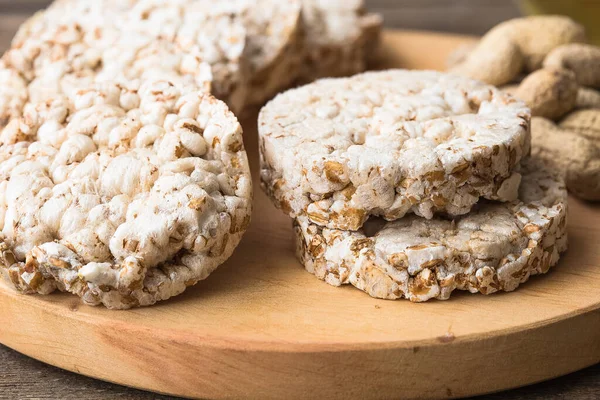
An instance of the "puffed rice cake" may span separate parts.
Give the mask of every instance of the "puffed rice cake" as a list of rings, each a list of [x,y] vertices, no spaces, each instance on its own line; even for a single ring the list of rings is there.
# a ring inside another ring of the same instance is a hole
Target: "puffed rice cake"
[[[79,70],[85,62],[88,69],[84,75],[68,68],[50,68],[62,81],[71,76],[69,85],[76,86],[80,82],[73,77],[85,78],[84,86],[93,77],[97,80],[111,80],[123,76],[127,78],[164,79],[204,87],[218,98],[224,100],[234,112],[239,113],[250,106],[262,104],[279,92],[293,85],[328,76],[345,76],[364,71],[368,57],[378,41],[381,27],[381,16],[366,13],[362,0],[326,2],[315,0],[232,0],[217,2],[210,0],[56,0],[48,9],[38,13],[23,25],[14,39],[12,63],[47,64],[35,60],[38,51],[43,55],[52,54],[80,61],[74,68]]]
[[[297,84],[310,82],[323,77],[347,76],[365,71],[369,57],[376,48],[380,37],[382,20],[379,15],[366,13],[363,0],[342,1],[302,0],[275,1],[271,0],[259,0],[253,7],[249,7],[248,19],[248,55],[259,55],[251,58],[252,70],[248,101],[248,105],[262,105],[279,92]]]
[[[302,64],[298,81],[302,83],[310,82],[318,78],[348,76],[365,71],[367,67],[367,61],[377,47],[381,33],[382,19],[380,15],[366,12],[364,0],[302,0],[302,15],[304,50],[305,56]]]
[[[304,61],[301,36],[301,0],[259,0],[249,7],[245,14],[247,23],[248,38],[244,56],[248,58],[250,66],[249,79],[246,102],[246,106],[262,105],[279,92],[291,86],[298,77],[303,60]]]
[[[165,39],[175,44],[178,52],[182,54],[184,65],[180,73],[185,74],[193,73],[203,62],[210,64],[212,75],[211,93],[228,104],[233,111],[240,112],[247,103],[248,87],[251,71],[251,60],[244,55],[245,50],[249,43],[250,37],[247,28],[247,19],[246,14],[252,2],[248,0],[215,1],[211,0],[128,0],[133,2],[133,7],[129,12],[123,13],[123,21],[119,24],[121,31],[128,32],[134,29],[146,37]],[[156,59],[156,64],[161,65],[165,60]]]
[[[261,109],[258,122],[262,185],[277,206],[294,218],[306,217],[313,224],[344,230],[358,230],[370,215],[381,216],[387,220],[397,220],[410,211],[430,219],[436,213],[459,215],[467,213],[480,198],[507,201],[516,199],[520,176],[515,170],[523,157],[529,153],[530,137],[529,126],[530,112],[523,103],[491,86],[470,79],[429,71],[390,70],[381,72],[369,72],[349,78],[326,79],[280,94]]]
[[[176,295],[205,278],[231,255],[249,224],[251,211],[252,183],[240,124],[224,103],[192,86],[180,87],[166,81],[131,81],[118,83],[101,82],[47,98],[43,102],[26,101],[20,115],[3,114],[1,119],[7,122],[0,132],[0,257],[3,272],[18,289],[28,293],[48,294],[56,290],[71,292],[81,297],[85,303],[118,309],[149,305]]]
[[[387,299],[405,298],[415,302],[421,302],[434,298],[447,300],[454,289],[490,294],[499,291],[513,291],[532,275],[545,273],[558,262],[559,256],[567,248],[566,222],[567,194],[563,180],[537,160],[524,161],[523,178],[517,201],[506,203],[482,201],[469,214],[451,219],[438,217],[428,220],[412,215],[393,222],[384,222],[379,226],[369,226],[370,220],[361,231],[355,232],[324,228],[311,223],[304,217],[295,220],[297,255],[307,270],[331,285],[351,284],[373,297]]]
[[[60,90],[76,90],[93,82],[139,79],[167,80],[182,85],[193,85],[206,90],[228,103],[234,111],[239,111],[245,105],[249,65],[243,54],[247,38],[246,23],[242,14],[243,2],[215,2],[208,0],[60,0],[31,18],[21,27],[4,59],[5,63],[33,81],[30,92],[39,95],[50,91],[49,96]]]

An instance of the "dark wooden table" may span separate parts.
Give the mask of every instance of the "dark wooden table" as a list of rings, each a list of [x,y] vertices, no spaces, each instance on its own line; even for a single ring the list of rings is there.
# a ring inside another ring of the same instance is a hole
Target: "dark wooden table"
[[[173,397],[163,396],[127,388],[74,374],[39,362],[0,345],[0,399],[173,399]],[[381,12],[385,17],[386,26],[409,29],[420,29],[475,34],[481,34],[502,20],[518,16],[519,12],[514,2],[503,0],[366,0],[370,10]],[[542,400],[561,399],[571,399],[584,400],[600,399],[600,364],[584,370],[550,381],[511,391],[479,397],[483,400],[518,399]],[[0,51],[4,51],[9,44],[11,38],[21,22],[29,15],[48,4],[48,0],[0,0]]]

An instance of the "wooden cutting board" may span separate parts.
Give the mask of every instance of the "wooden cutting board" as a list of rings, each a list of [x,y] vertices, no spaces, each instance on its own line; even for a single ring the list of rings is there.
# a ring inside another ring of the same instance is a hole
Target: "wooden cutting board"
[[[19,294],[2,282],[0,286],[0,342],[27,355],[59,367],[96,378],[143,389],[189,397],[214,398],[322,398],[335,399],[358,398],[451,398],[502,390],[541,381],[600,362],[600,207],[570,199],[570,250],[548,276],[534,277],[516,292],[491,295],[454,294],[451,300],[414,304],[407,301],[378,301],[351,287],[337,288],[327,285],[303,270],[293,255],[291,222],[272,206],[256,184],[255,210],[251,227],[232,258],[207,279],[178,297],[149,308],[120,311],[85,306],[73,295],[28,296]],[[387,31],[379,59],[379,67],[442,68],[447,54],[458,45],[473,39],[439,34]],[[256,174],[256,114],[244,120],[246,140]]]

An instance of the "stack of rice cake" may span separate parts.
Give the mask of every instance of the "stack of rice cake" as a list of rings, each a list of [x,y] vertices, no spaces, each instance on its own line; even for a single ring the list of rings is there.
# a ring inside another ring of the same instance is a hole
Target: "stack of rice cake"
[[[274,203],[294,219],[298,257],[308,271],[332,285],[351,284],[374,297],[389,299],[405,298],[418,303],[432,298],[447,299],[455,288],[487,294],[513,290],[532,275],[546,272],[557,263],[560,253],[566,249],[566,190],[560,176],[535,159],[528,158],[530,142],[530,112],[523,103],[491,86],[470,79],[429,71],[390,70],[364,73],[348,78],[326,79],[280,94],[261,110],[259,120],[262,186]]]

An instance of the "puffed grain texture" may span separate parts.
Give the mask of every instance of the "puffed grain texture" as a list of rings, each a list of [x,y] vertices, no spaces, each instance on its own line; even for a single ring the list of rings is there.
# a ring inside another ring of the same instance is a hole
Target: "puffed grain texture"
[[[366,12],[364,0],[302,0],[303,47],[304,59],[298,82],[302,83],[311,82],[318,78],[349,76],[366,70],[368,59],[379,43],[382,20],[381,16]]]
[[[203,63],[208,63],[212,74],[211,93],[228,104],[231,109],[237,112],[245,106],[250,70],[250,60],[243,56],[248,40],[247,24],[244,15],[249,6],[249,1],[242,0],[215,1],[211,0],[129,0],[133,6],[118,19],[118,29],[126,35],[134,32],[143,37],[173,43],[176,55],[182,57],[179,74],[193,73]],[[169,58],[155,59],[156,68],[171,62]]]
[[[244,55],[250,61],[250,79],[248,83],[248,96],[246,100],[246,106],[261,105],[281,91],[289,87],[298,78],[304,57],[302,46],[301,0],[290,0],[286,1],[272,0],[259,0],[256,4],[249,6],[246,15],[248,39]]]
[[[30,19],[21,27],[3,61],[6,66],[15,70],[29,82],[29,94],[33,101],[43,100],[43,96],[75,90],[95,82],[138,79],[168,80],[179,85],[193,85],[209,91],[232,106],[237,112],[244,104],[248,68],[242,55],[246,44],[246,28],[238,2],[225,2],[218,6],[207,0],[188,1],[144,0],[109,0],[87,1],[62,0]]]
[[[259,146],[261,157],[261,176],[263,187],[278,207],[293,217],[307,216],[313,223],[332,228],[358,230],[370,215],[379,215],[388,220],[396,220],[411,211],[430,219],[435,213],[465,214],[480,197],[502,200],[515,200],[520,175],[513,172],[523,156],[529,153],[529,111],[523,103],[493,87],[465,78],[428,71],[389,70],[362,74],[349,78],[325,79],[279,95],[262,109],[259,116]]]
[[[362,231],[352,232],[323,228],[308,222],[305,218],[296,220],[295,227],[297,255],[307,270],[331,285],[351,284],[373,297],[387,299],[405,298],[416,303],[434,299],[446,300],[455,289],[489,294],[501,291],[513,291],[532,275],[545,273],[558,262],[559,256],[567,248],[566,223],[567,199],[564,184],[560,178],[535,162],[526,162],[518,200],[510,203],[484,202],[469,214],[450,220],[438,218],[427,220],[414,216],[386,223],[375,232]]]
[[[24,292],[47,294],[57,289],[77,294],[87,304],[118,308],[150,305],[178,294],[206,277],[232,254],[249,222],[252,192],[251,178],[240,125],[224,103],[193,87],[179,88],[167,81],[148,81],[141,83],[101,83],[41,102],[26,102],[21,116],[11,118],[0,133],[0,243],[1,264],[16,287]]]

